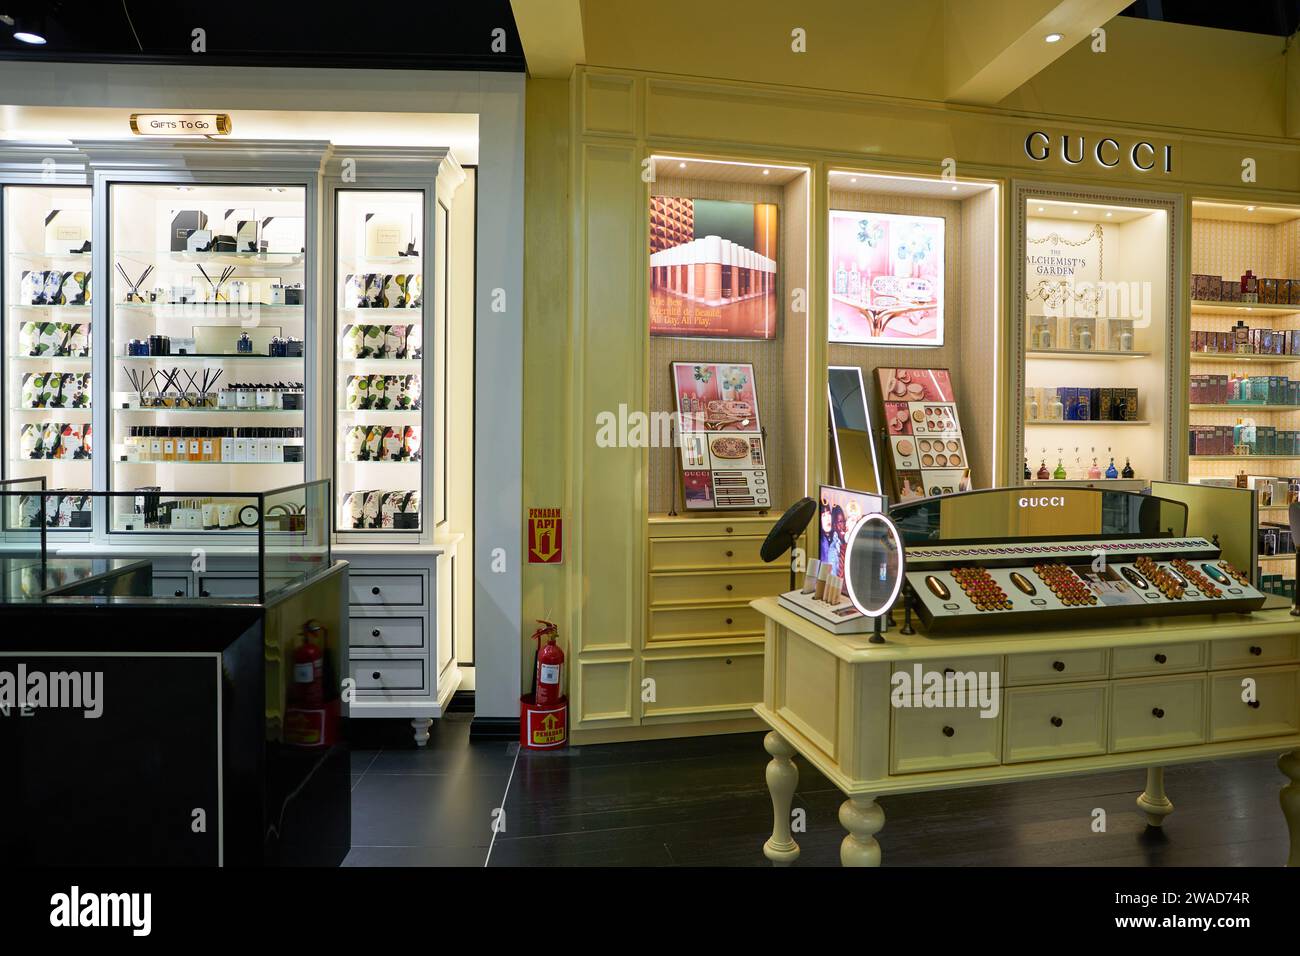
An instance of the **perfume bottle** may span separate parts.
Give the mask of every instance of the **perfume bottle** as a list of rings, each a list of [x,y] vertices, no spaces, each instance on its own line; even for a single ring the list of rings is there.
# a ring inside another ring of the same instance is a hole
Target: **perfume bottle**
[[[1121,476],[1126,479],[1131,479],[1135,477],[1135,473],[1128,458],[1126,458],[1126,464],[1121,472]]]
[[[1029,421],[1037,421],[1040,415],[1040,411],[1036,389],[1026,388],[1026,419]]]
[[[1024,480],[1029,481],[1032,477],[1032,475],[1027,456],[1026,456],[1024,460]]]
[[[1064,419],[1064,407],[1060,397],[1059,391],[1053,390],[1052,399],[1048,407],[1048,419],[1052,421],[1060,421]]]
[[[1109,479],[1114,479],[1119,477],[1119,473],[1115,466],[1113,457],[1111,457],[1107,468],[1105,472],[1105,477]]]
[[[1092,464],[1088,470],[1087,475],[1088,479],[1092,480],[1096,480],[1101,478],[1102,473],[1095,455],[1092,460]]]
[[[1126,326],[1119,336],[1119,350],[1125,352],[1133,350],[1133,335],[1131,330]]]
[[[1088,351],[1092,350],[1092,335],[1091,330],[1085,325],[1081,325],[1078,335],[1078,345],[1081,350]]]
[[[1045,458],[1040,462],[1040,467],[1037,472],[1037,479],[1042,480],[1048,480],[1051,476],[1046,465]]]
[[[1052,475],[1053,478],[1057,480],[1063,480],[1067,478],[1067,473],[1063,463],[1063,457],[1058,454],[1058,463]]]

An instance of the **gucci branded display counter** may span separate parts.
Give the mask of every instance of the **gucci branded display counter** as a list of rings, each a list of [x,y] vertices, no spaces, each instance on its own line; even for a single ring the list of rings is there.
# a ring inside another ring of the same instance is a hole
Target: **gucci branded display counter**
[[[832,632],[770,597],[752,604],[765,620],[765,675],[759,715],[769,727],[767,780],[774,804],[774,831],[763,850],[773,862],[790,863],[800,852],[790,830],[790,803],[798,778],[791,756],[800,753],[847,795],[838,817],[848,832],[840,853],[844,865],[879,865],[881,849],[874,836],[885,823],[878,796],[1110,770],[1146,768],[1147,785],[1137,802],[1150,825],[1159,826],[1174,807],[1163,786],[1163,766],[1260,753],[1283,753],[1278,765],[1291,782],[1282,790],[1282,809],[1291,832],[1291,865],[1300,864],[1300,636],[1288,602],[1260,593],[1217,542],[1250,517],[1252,501],[1243,491],[1165,484],[1169,498],[1095,489],[1062,489],[1049,497],[1019,488],[969,492],[894,507],[891,550],[860,534],[851,537],[844,574],[859,610],[893,616],[883,640]],[[872,607],[865,595],[889,581],[898,600]]]

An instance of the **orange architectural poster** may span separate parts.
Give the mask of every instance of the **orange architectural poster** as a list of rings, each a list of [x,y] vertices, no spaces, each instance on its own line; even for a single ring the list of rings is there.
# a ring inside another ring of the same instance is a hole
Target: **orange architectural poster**
[[[528,518],[528,563],[558,564],[562,562],[562,518],[560,508],[530,508]]]

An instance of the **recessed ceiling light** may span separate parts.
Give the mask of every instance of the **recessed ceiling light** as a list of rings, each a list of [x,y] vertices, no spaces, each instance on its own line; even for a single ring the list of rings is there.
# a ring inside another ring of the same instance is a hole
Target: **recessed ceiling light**
[[[1107,211],[1105,215],[1106,215],[1107,218],[1112,217],[1113,213],[1111,211]]]
[[[851,183],[855,183],[857,182],[857,178],[855,177],[851,177],[850,180]]]
[[[1044,212],[1044,207],[1040,206],[1038,207],[1037,208],[1037,212],[1041,213]]]
[[[686,168],[687,163],[683,162],[679,162],[679,168],[683,168],[682,169]]]
[[[1044,38],[1045,42],[1050,43],[1056,43],[1063,39],[1063,34],[1055,32],[1047,34]]]
[[[1075,209],[1071,211],[1073,215],[1078,215],[1079,213],[1079,209]]]
[[[958,191],[958,185],[952,185],[951,187],[951,191]]]
[[[1253,206],[1248,206],[1246,207],[1246,211],[1251,212],[1255,211],[1256,207],[1252,205]]]
[[[176,186],[177,191],[192,191],[194,187],[188,186]]]
[[[763,175],[766,176],[770,174],[770,170],[766,169],[765,168],[762,172]]]
[[[24,31],[17,31],[13,33],[13,37],[22,42],[33,45],[43,45],[47,42],[44,36],[36,33]]]

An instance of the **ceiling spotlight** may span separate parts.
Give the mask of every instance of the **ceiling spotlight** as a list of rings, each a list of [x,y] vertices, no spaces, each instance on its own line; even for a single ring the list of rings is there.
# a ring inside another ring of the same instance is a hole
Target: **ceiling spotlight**
[[[1038,207],[1037,208],[1037,212],[1041,213],[1044,212],[1044,207],[1040,206]]]
[[[951,191],[958,191],[959,187],[955,184],[951,186]]]
[[[763,169],[762,173],[765,177],[766,176],[770,174],[770,170],[766,169]]]
[[[1056,43],[1063,39],[1063,34],[1055,32],[1047,34],[1044,38],[1045,42],[1050,43]]]
[[[32,45],[43,45],[47,42],[44,36],[38,33],[28,31],[18,30],[13,33],[13,37],[22,42]]]
[[[7,26],[13,27],[12,37],[19,41],[31,45],[45,45],[47,41],[42,20],[27,15],[19,17],[5,16],[1,18]]]
[[[687,164],[684,162],[680,162],[679,164],[679,168],[684,169],[685,169]]]
[[[855,177],[851,177],[850,179],[850,183],[855,183],[857,182],[857,178]]]
[[[1113,213],[1111,211],[1107,211],[1105,214],[1106,217],[1112,217]]]
[[[1071,211],[1073,215],[1078,215],[1079,213],[1079,209],[1075,209]]]
[[[1247,206],[1246,209],[1247,212],[1251,212],[1255,211],[1256,207],[1252,205],[1253,206]]]

